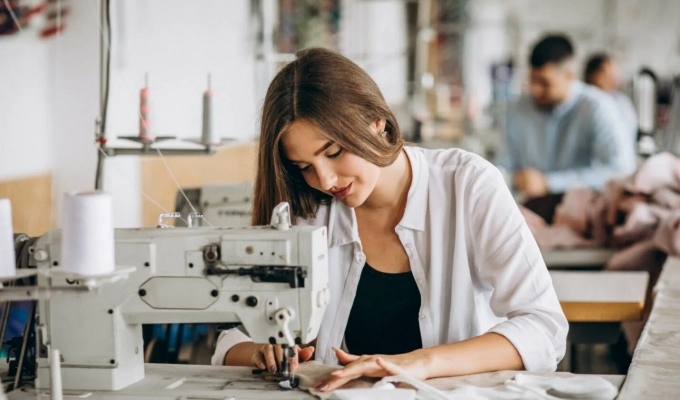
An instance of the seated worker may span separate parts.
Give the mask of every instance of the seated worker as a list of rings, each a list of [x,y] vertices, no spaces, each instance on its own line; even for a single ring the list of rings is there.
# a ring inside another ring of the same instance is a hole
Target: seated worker
[[[584,73],[584,79],[585,83],[592,85],[611,95],[615,101],[618,109],[618,116],[622,119],[634,145],[637,139],[638,123],[635,108],[628,96],[618,90],[619,84],[617,73],[614,62],[609,55],[602,53],[591,55],[587,62]]]
[[[572,44],[565,36],[547,36],[535,45],[530,58],[530,94],[523,96],[508,108],[505,131],[505,142],[497,163],[512,174],[515,186],[521,193],[530,198],[565,192],[574,186],[585,186],[601,190],[606,181],[615,176],[632,172],[635,167],[634,147],[626,133],[613,101],[605,93],[575,79]]]
[[[330,299],[314,347],[298,348],[292,367],[314,355],[316,362],[346,366],[318,383],[320,391],[331,391],[360,376],[376,377],[404,373],[422,379],[504,370],[554,371],[565,351],[568,326],[540,252],[499,170],[481,157],[459,149],[430,150],[404,145],[398,123],[379,89],[366,72],[345,57],[326,49],[309,49],[297,53],[296,59],[279,71],[270,84],[263,104],[254,195],[253,225],[268,225],[272,208],[281,201],[289,201],[294,224],[328,227]],[[211,364],[251,366],[276,372],[281,365],[281,346],[254,342],[239,329],[221,332]]]

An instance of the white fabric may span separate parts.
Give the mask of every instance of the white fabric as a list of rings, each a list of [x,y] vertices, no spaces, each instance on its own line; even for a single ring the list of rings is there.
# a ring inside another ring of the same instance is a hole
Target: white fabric
[[[412,389],[397,389],[392,385],[390,387],[355,389],[341,389],[333,391],[327,398],[327,400],[416,400],[416,391]]]
[[[408,384],[417,389],[416,399],[439,400],[509,400],[542,399],[546,400],[569,399],[612,400],[619,394],[617,388],[611,383],[599,376],[545,377],[519,373],[501,385],[488,387],[469,385],[465,385],[450,391],[439,390],[428,384],[405,375],[391,376],[382,379],[376,386],[381,385],[387,382],[392,383],[399,382]],[[354,400],[348,396],[347,399]]]
[[[522,358],[525,368],[530,371],[554,371],[564,354],[568,327],[538,247],[497,168],[478,156],[458,149],[434,150],[407,147],[406,151],[412,167],[413,177],[403,218],[395,229],[409,257],[411,269],[421,293],[420,329],[424,348],[463,340],[491,332],[503,335],[515,346]],[[366,260],[359,239],[354,210],[338,202],[320,208],[315,219],[298,223],[328,226],[331,300],[325,314],[316,344],[316,360],[329,364],[339,363],[331,347],[340,347],[362,269]],[[220,365],[229,347],[250,339],[237,329],[220,334],[212,363]]]

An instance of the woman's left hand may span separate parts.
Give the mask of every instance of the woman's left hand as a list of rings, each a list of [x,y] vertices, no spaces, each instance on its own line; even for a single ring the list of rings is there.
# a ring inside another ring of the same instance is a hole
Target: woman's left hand
[[[428,379],[425,358],[422,352],[418,351],[397,355],[366,355],[358,356],[347,353],[339,349],[334,348],[338,360],[345,366],[343,369],[332,372],[328,378],[315,384],[314,387],[323,392],[328,392],[338,388],[350,381],[364,376],[381,378],[390,375],[395,375],[406,374],[414,378],[421,380]]]

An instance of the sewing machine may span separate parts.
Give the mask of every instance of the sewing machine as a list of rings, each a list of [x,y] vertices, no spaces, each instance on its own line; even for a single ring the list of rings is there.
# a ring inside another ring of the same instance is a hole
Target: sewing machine
[[[150,229],[115,229],[116,270],[132,270],[127,278],[100,285],[91,290],[69,291],[62,288],[92,285],[92,279],[73,279],[56,274],[38,273],[38,287],[43,293],[38,299],[37,372],[36,389],[50,388],[50,347],[61,352],[62,386],[64,390],[118,390],[144,379],[142,323],[241,323],[254,341],[286,344],[291,352],[295,344],[308,343],[316,338],[330,294],[328,287],[328,265],[326,227],[291,227],[287,204],[283,203],[274,210],[271,225],[262,227],[228,228],[215,227]],[[31,246],[26,246],[30,261],[40,271],[60,269],[61,231],[55,230],[35,239]]]

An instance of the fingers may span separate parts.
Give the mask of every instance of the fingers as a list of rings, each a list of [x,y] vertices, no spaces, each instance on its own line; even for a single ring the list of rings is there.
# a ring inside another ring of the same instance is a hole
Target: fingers
[[[283,352],[283,348],[279,345],[275,345],[277,346],[273,346],[276,359],[276,365],[277,369],[282,370]]]
[[[346,365],[359,359],[359,356],[353,355],[346,352],[342,350],[337,348],[332,348],[335,352],[337,357],[341,364]]]
[[[294,372],[297,368],[299,364],[300,360],[300,348],[297,344],[294,348],[295,354],[291,359],[290,362],[290,366],[291,372]]]
[[[327,379],[316,384],[315,387],[319,390],[323,392],[331,391],[343,386],[348,382],[363,376],[374,377],[381,377],[386,375],[388,372],[378,365],[376,361],[377,357],[371,356],[363,356],[351,363],[341,370],[333,371]]]
[[[367,357],[351,363],[344,368],[331,373],[331,376],[338,377],[349,377],[351,380],[362,376],[376,377],[385,375],[384,371],[376,362],[377,357]]]
[[[405,374],[405,371],[400,367],[395,364],[384,359],[380,357],[379,356],[376,360],[377,365],[391,375],[398,375]]]
[[[291,372],[296,371],[300,363],[308,361],[313,356],[315,349],[313,346],[311,346],[304,348],[300,348],[297,344],[295,347],[295,356],[291,360]]]
[[[264,356],[267,369],[271,372],[276,372],[277,368],[277,361],[274,346],[270,344],[265,344],[261,349]]]
[[[257,351],[254,355],[252,360],[254,365],[261,370],[266,370],[267,368],[266,366],[264,353],[260,351]]]
[[[318,388],[319,391],[324,392],[329,392],[337,389],[341,387],[350,381],[356,378],[348,377],[341,377],[333,376],[327,380],[322,382],[322,384]]]
[[[309,360],[313,356],[315,349],[312,345],[308,347],[304,348],[298,350],[298,358],[300,362],[305,362]]]

